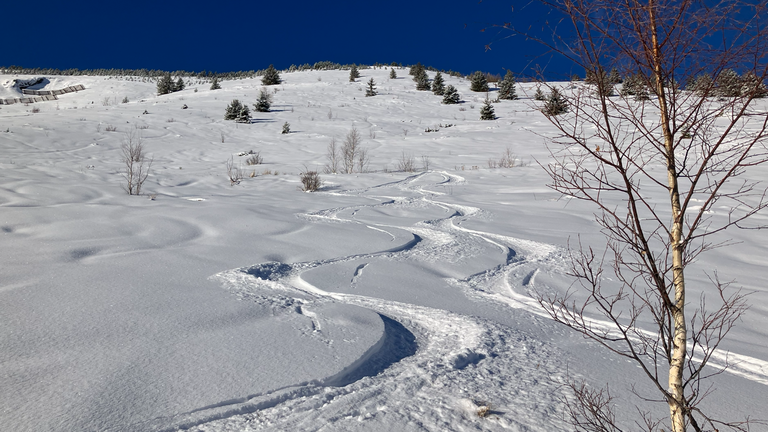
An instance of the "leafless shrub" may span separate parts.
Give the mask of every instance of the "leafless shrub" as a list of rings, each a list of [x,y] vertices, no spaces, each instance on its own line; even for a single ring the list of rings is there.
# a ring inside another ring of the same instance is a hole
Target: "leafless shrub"
[[[117,131],[117,127],[112,125],[107,125],[105,128],[106,131],[109,132],[113,132]]]
[[[397,163],[397,170],[404,172],[415,172],[415,160],[413,156],[402,151],[401,156]]]
[[[110,106],[111,104],[110,98],[107,96],[103,98],[102,101],[101,100],[103,106]]]
[[[326,157],[328,161],[323,171],[327,174],[337,174],[338,172],[341,161],[341,154],[338,148],[335,138],[332,138],[327,147]]]
[[[499,159],[488,159],[488,167],[493,169],[494,168],[512,168],[518,166],[516,155],[512,153],[510,148],[508,147]]]
[[[170,118],[166,120],[166,122],[171,123],[175,122],[175,119],[174,118]]]
[[[228,178],[230,181],[231,186],[241,183],[240,182],[243,178],[243,174],[242,169],[238,166],[236,166],[234,162],[233,157],[229,157],[231,158],[226,162],[226,169]]]
[[[429,171],[430,167],[430,159],[428,156],[424,155],[422,155],[421,158],[422,163],[422,167],[423,171]]]
[[[221,143],[224,143],[225,141],[225,135],[223,131],[220,132],[220,137]]]
[[[260,156],[260,152],[255,152],[257,153],[253,153],[250,157],[246,159],[246,164],[250,166],[262,164],[264,159]]]
[[[122,140],[121,149],[121,158],[124,166],[123,171],[123,176],[126,181],[124,188],[129,195],[140,195],[144,183],[148,176],[153,160],[145,155],[143,145],[143,141],[140,133],[136,134],[132,131],[126,133]]]
[[[341,148],[341,161],[343,165],[343,172],[349,174],[354,173],[356,167],[359,173],[364,171],[367,160],[367,152],[361,147],[362,139],[357,129],[353,126],[349,133],[346,135],[345,140]]]
[[[35,107],[32,108],[31,112],[34,113],[38,113],[40,112],[40,108],[35,106]]]
[[[301,190],[307,192],[314,192],[318,190],[322,187],[322,181],[317,171],[313,170],[309,171],[306,166],[304,172],[300,173],[300,180],[302,184]]]

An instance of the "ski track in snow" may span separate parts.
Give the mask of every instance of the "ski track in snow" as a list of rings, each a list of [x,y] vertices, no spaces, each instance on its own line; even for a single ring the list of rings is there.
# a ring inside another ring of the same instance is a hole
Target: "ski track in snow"
[[[386,323],[387,340],[371,349],[380,351],[370,353],[337,376],[224,403],[219,406],[179,416],[174,426],[204,431],[284,429],[341,430],[361,428],[367,422],[387,424],[393,416],[419,430],[475,430],[487,427],[525,431],[540,428],[552,430],[562,428],[559,415],[555,415],[562,389],[558,384],[562,378],[562,370],[548,359],[547,351],[553,349],[514,330],[484,319],[464,316],[442,310],[366,296],[327,291],[302,279],[302,273],[323,266],[357,260],[365,261],[355,269],[350,282],[353,286],[373,260],[452,260],[473,252],[472,241],[487,242],[507,256],[506,262],[463,279],[451,279],[446,282],[461,289],[469,296],[503,304],[550,319],[534,298],[515,291],[515,285],[522,290],[532,287],[541,268],[562,272],[564,251],[551,245],[463,228],[460,221],[482,214],[482,209],[437,201],[444,193],[426,189],[465,183],[461,176],[433,171],[413,175],[401,180],[363,189],[323,192],[330,195],[363,197],[374,200],[375,204],[327,209],[297,216],[310,221],[330,223],[357,223],[396,238],[389,230],[395,229],[410,232],[414,239],[384,251],[299,263],[266,263],[227,271],[213,276],[241,298],[262,301],[272,293],[282,298],[292,298],[300,304],[297,311],[311,317],[320,331],[316,316],[305,306],[320,302],[336,302],[359,306],[377,312]],[[358,221],[354,216],[363,208],[412,206],[436,206],[452,213],[446,218],[422,221],[411,226],[397,226]],[[768,363],[750,357],[717,351],[710,360],[716,367],[731,363],[727,371],[768,386]],[[494,415],[483,426],[474,412],[478,398],[503,406],[521,407],[512,415]],[[423,185],[418,182],[440,175],[443,180]],[[593,320],[595,325],[610,329],[609,323]],[[537,392],[536,398],[530,398],[529,392]]]

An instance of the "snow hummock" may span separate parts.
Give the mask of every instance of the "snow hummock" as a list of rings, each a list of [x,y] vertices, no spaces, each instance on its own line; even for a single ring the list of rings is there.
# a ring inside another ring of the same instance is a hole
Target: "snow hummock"
[[[586,244],[602,244],[590,207],[550,192],[541,164],[549,159],[541,137],[554,131],[528,98],[495,104],[498,121],[480,121],[478,111],[485,95],[470,92],[468,81],[447,76],[466,102],[448,107],[430,92],[417,92],[410,78],[388,79],[389,70],[364,69],[362,79],[350,84],[346,71],[313,71],[283,74],[284,83],[270,88],[276,101],[271,113],[255,113],[253,125],[222,121],[224,109],[233,98],[253,104],[261,88],[259,79],[224,81],[222,90],[210,91],[209,83],[192,80],[184,91],[157,97],[154,82],[134,77],[45,77],[45,90],[83,84],[86,90],[32,106],[0,105],[0,242],[0,422],[6,430],[203,431],[278,430],[494,430],[539,431],[570,430],[562,418],[563,380],[580,377],[620,395],[619,416],[632,420],[636,416],[629,388],[648,389],[636,367],[551,321],[532,297],[533,290],[565,292],[572,285],[567,273],[567,243],[576,234]],[[691,299],[709,291],[706,271],[717,269],[722,277],[738,277],[753,305],[712,360],[714,365],[732,364],[727,373],[715,377],[717,392],[707,407],[731,419],[762,415],[768,395],[768,291],[764,284],[766,245],[762,232],[729,232],[739,246],[715,250],[690,269]],[[371,155],[371,173],[342,175],[321,174],[325,186],[316,193],[301,193],[298,174],[308,167],[322,171],[330,138],[340,142],[354,125]],[[127,133],[140,134],[154,159],[144,196],[127,196],[122,189],[120,143]],[[410,173],[392,172],[403,155],[429,159],[429,168]],[[488,169],[488,158],[499,158],[508,147],[524,165],[513,169]],[[231,187],[224,165],[231,156],[250,175]],[[15,92],[13,83],[42,77],[2,75],[2,96]],[[258,150],[266,163],[248,167],[240,155]],[[362,88],[372,76],[381,94],[366,99]],[[290,122],[292,134],[280,134],[283,122]],[[650,406],[664,416],[664,406]]]

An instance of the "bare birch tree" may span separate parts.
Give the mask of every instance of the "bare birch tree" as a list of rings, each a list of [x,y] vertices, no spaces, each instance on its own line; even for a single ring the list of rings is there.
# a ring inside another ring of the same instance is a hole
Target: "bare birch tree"
[[[723,371],[709,364],[711,357],[747,306],[743,295],[711,274],[713,294],[696,306],[687,300],[686,270],[702,253],[722,245],[720,234],[730,227],[746,228],[747,219],[767,206],[765,187],[745,176],[750,168],[768,161],[766,104],[755,100],[763,94],[766,75],[766,5],[762,0],[537,0],[552,10],[542,25],[552,31],[544,34],[510,23],[500,26],[535,39],[585,69],[593,84],[575,83],[563,92],[569,112],[547,116],[559,133],[548,141],[554,162],[545,166],[554,190],[592,204],[606,242],[603,249],[580,244],[571,250],[571,274],[581,289],[563,294],[539,293],[539,303],[552,317],[638,365],[657,393],[637,395],[644,400],[666,403],[671,432],[733,429],[748,430],[749,421],[727,422],[712,418],[702,407],[701,400],[710,393],[703,381]],[[578,403],[568,408],[577,430],[620,431],[611,412],[611,394],[570,383]],[[612,96],[614,83],[602,78],[614,67],[641,80],[651,98],[642,101],[628,96]],[[722,97],[717,87],[718,76],[731,68],[751,77],[738,95]],[[644,411],[640,428],[651,431],[662,429],[662,417]],[[714,79],[692,91],[679,88],[704,73]],[[724,208],[727,215],[712,215]]]
[[[140,195],[143,185],[147,178],[153,161],[152,157],[148,157],[144,151],[142,136],[131,131],[125,134],[122,140],[121,147],[121,159],[124,166],[122,173],[126,183],[124,187],[125,191],[130,195]]]

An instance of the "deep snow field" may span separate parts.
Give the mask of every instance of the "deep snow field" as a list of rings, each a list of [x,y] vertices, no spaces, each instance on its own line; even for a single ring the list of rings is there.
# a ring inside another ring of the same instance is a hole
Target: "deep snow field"
[[[649,389],[639,369],[549,319],[532,299],[532,289],[566,291],[572,282],[565,274],[567,241],[579,235],[585,244],[603,244],[590,207],[552,192],[541,164],[550,160],[543,137],[555,132],[533,105],[531,85],[517,86],[521,100],[495,103],[497,121],[478,120],[484,94],[472,93],[466,80],[445,76],[466,103],[446,106],[430,92],[417,92],[405,68],[391,81],[388,69],[365,69],[356,83],[348,82],[348,70],[282,73],[283,84],[269,87],[275,96],[272,113],[254,113],[252,125],[223,120],[225,107],[235,98],[252,106],[262,86],[259,78],[221,82],[222,90],[209,91],[210,83],[192,80],[184,91],[156,97],[156,84],[136,78],[48,77],[45,90],[83,84],[87,90],[60,96],[58,101],[0,106],[0,431],[279,431],[568,431],[560,401],[566,376],[584,378],[619,395],[618,415],[631,420],[637,415],[629,388]],[[768,418],[768,249],[768,231],[728,231],[736,245],[710,252],[687,270],[691,302],[711,290],[705,270],[751,291],[751,307],[723,345],[736,365],[713,381],[716,392],[707,402],[715,414],[731,419]],[[371,160],[368,174],[321,174],[325,186],[315,194],[300,191],[299,173],[306,168],[322,170],[331,137],[340,144],[353,125],[360,133]],[[128,196],[122,189],[120,146],[127,133],[140,134],[154,164],[141,196]],[[21,97],[9,84],[32,76],[0,75],[0,98]],[[231,157],[247,173],[242,182],[231,187],[224,163]],[[508,148],[523,166],[489,169],[488,158],[499,159]],[[417,172],[395,172],[403,153],[415,157]],[[260,151],[264,164],[248,167],[241,152]],[[381,94],[366,99],[363,89],[372,76]],[[768,179],[768,167],[759,167],[749,178]],[[492,415],[479,417],[477,407],[489,403]],[[664,403],[651,406],[660,417],[668,413]],[[293,132],[280,134],[286,120]]]

